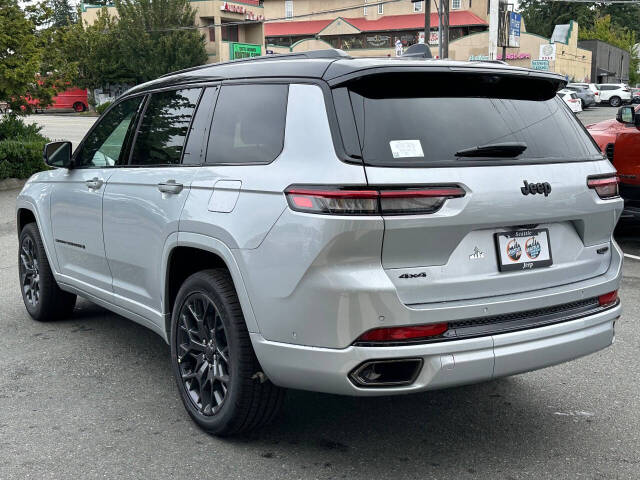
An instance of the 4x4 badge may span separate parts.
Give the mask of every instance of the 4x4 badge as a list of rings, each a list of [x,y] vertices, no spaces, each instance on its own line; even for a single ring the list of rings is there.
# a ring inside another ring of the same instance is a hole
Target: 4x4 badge
[[[551,186],[548,182],[536,183],[529,183],[525,180],[523,180],[524,186],[520,188],[523,195],[533,194],[531,195],[540,194],[544,194],[545,197],[548,196],[551,191]]]
[[[427,277],[426,272],[422,272],[420,273],[412,274],[406,273],[399,276],[398,278],[402,279],[419,278],[423,278]]]

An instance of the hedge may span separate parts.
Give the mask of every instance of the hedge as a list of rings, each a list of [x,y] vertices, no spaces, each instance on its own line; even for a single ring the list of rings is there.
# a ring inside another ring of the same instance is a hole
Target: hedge
[[[0,180],[8,178],[16,178],[21,179],[28,178],[35,173],[48,168],[43,161],[42,154],[44,146],[49,140],[40,133],[41,127],[25,124],[23,120],[13,115],[8,115],[0,119]]]

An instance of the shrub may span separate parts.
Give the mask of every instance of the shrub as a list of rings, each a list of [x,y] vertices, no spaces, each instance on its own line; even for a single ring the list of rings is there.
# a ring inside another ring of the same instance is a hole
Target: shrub
[[[112,102],[108,101],[101,104],[96,107],[96,112],[101,115],[103,114],[106,109],[110,106]]]
[[[43,147],[49,140],[40,133],[42,128],[36,125],[26,125],[22,119],[11,114],[0,119],[0,180],[8,178],[27,178],[37,172],[47,169],[42,157]]]

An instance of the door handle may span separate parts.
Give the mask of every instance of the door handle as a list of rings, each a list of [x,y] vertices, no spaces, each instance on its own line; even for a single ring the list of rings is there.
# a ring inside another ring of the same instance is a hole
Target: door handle
[[[165,182],[157,184],[157,187],[160,192],[168,194],[177,194],[181,192],[183,188],[183,184],[178,183],[174,180],[168,180]]]
[[[92,178],[94,179],[86,180],[86,182],[85,182],[88,188],[92,190],[96,190],[100,189],[104,182],[100,179],[97,177]]]

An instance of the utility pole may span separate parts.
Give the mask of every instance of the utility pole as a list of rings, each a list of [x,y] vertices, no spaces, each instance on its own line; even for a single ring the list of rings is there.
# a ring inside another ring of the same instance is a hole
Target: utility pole
[[[443,57],[443,32],[442,11],[443,3],[442,5],[443,0],[441,0],[436,4],[438,15],[438,52],[439,52],[438,56],[441,60]],[[436,1],[438,0],[433,0]]]
[[[425,34],[425,45],[430,49],[430,24],[431,4],[431,0],[424,0],[423,3],[425,19],[424,36]]]
[[[490,60],[496,60],[497,58],[498,31],[499,15],[498,13],[499,9],[499,0],[490,0],[489,25],[489,38],[488,55]]]
[[[450,0],[441,0],[442,5],[441,8],[441,15],[442,33],[440,37],[440,41],[443,45],[441,58],[449,58],[449,4]]]

